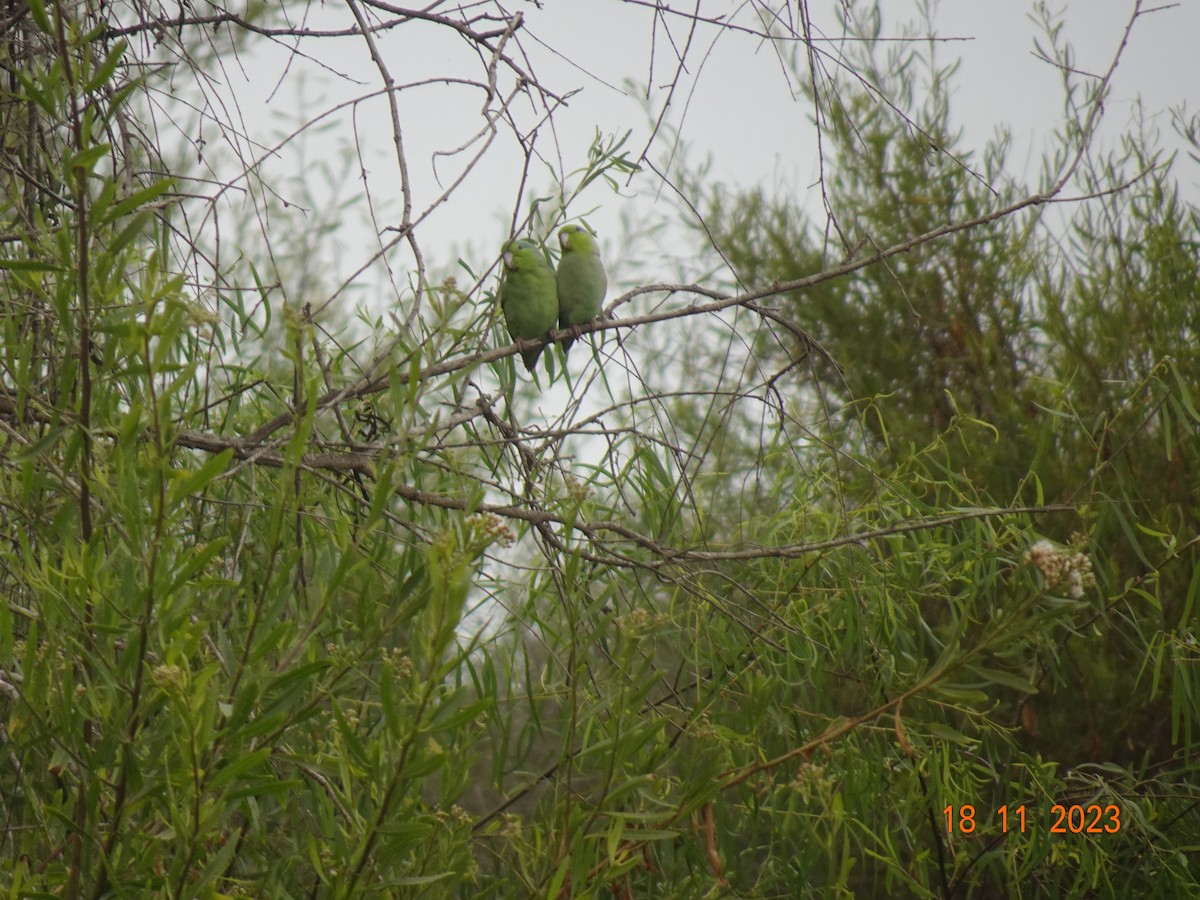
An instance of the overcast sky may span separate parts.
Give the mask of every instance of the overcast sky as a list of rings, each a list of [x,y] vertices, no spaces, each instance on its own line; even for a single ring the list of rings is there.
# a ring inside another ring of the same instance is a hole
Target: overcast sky
[[[636,155],[647,142],[653,114],[660,110],[675,64],[672,52],[688,40],[688,19],[667,16],[670,36],[648,6],[611,0],[541,0],[540,4],[508,1],[526,16],[519,49],[537,79],[560,94],[579,89],[537,143],[552,164],[567,171],[583,164],[595,129],[611,135],[632,131],[628,147]],[[750,35],[703,25],[695,31],[668,119],[680,128],[693,162],[710,157],[712,179],[742,186],[781,185],[813,203],[817,156],[811,106],[797,91],[775,48]],[[936,9],[934,28],[942,60],[962,59],[953,94],[952,118],[966,130],[966,147],[980,147],[1000,125],[1008,125],[1015,140],[1009,160],[1015,175],[1034,177],[1050,132],[1061,121],[1061,73],[1032,54],[1035,26],[1027,4],[990,0],[953,0]],[[262,145],[272,146],[296,121],[378,90],[380,78],[359,38],[305,39],[297,56],[285,42],[225,62],[213,92],[228,94],[227,109],[237,103],[243,128]],[[1195,100],[1200,90],[1200,0],[1184,0],[1140,18],[1122,60],[1107,109],[1107,139],[1113,141],[1128,120],[1131,102],[1139,95],[1169,133],[1167,110]],[[424,222],[418,235],[427,258],[445,267],[460,253],[485,264],[493,261],[516,202],[521,158],[511,132],[504,131],[459,189]],[[451,182],[469,153],[437,157],[438,184],[430,162],[436,152],[458,147],[479,129],[480,91],[436,83],[402,91],[399,107],[417,208],[427,205]],[[269,179],[304,170],[321,186],[320,162],[345,167],[333,154],[339,143],[362,151],[379,225],[397,222],[399,183],[386,105],[376,97],[334,116],[337,126],[310,139],[304,160],[287,150],[262,169]],[[395,81],[404,85],[440,76],[480,77],[482,65],[467,43],[440,26],[412,22],[378,37]],[[1064,35],[1075,47],[1077,69],[1101,74],[1112,59],[1134,5],[1133,0],[1078,0],[1066,9]],[[661,185],[649,171],[618,196],[602,185],[591,190],[574,212],[586,213],[613,255],[622,218],[638,220],[651,212]],[[371,254],[369,235],[355,236],[348,216],[334,281],[354,271]],[[328,4],[303,9],[310,27],[344,28],[354,24],[344,4]],[[833,40],[844,34],[841,3],[812,3],[811,8],[817,30]],[[917,4],[908,0],[890,0],[882,36],[898,37],[905,23],[917,21]],[[754,25],[754,6],[704,0],[700,14]],[[1200,167],[1188,160],[1178,171],[1183,183],[1193,188],[1200,182]],[[550,182],[549,171],[535,170],[526,190],[544,189]],[[660,161],[671,144],[661,135],[650,157]],[[536,112],[525,102],[521,121],[532,124]],[[353,165],[348,188],[363,193]]]

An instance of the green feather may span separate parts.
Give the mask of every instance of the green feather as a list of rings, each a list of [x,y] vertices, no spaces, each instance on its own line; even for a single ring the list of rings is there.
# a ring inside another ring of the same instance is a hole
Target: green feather
[[[534,340],[542,338],[554,328],[559,311],[555,274],[537,244],[524,240],[514,240],[505,245],[503,251],[503,275],[499,290],[500,304],[511,340]],[[544,346],[520,351],[527,370],[533,372]]]
[[[607,288],[607,279],[597,242],[592,234],[579,225],[566,225],[558,233],[562,253],[557,270],[557,290],[559,302],[558,324],[560,328],[568,328],[587,323],[600,315]],[[562,340],[564,352],[568,352],[575,338],[569,337]]]

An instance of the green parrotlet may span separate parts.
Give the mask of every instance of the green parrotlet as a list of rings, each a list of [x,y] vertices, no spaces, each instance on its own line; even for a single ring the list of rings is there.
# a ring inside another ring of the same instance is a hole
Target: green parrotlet
[[[558,319],[559,328],[567,328],[586,323],[600,315],[602,302],[607,291],[607,279],[596,238],[580,225],[566,225],[558,233],[562,254],[557,269],[557,288],[559,308]],[[568,352],[575,338],[567,337],[562,342],[564,352]]]
[[[526,240],[512,240],[503,247],[503,274],[499,291],[500,303],[510,338],[529,340],[541,338],[554,328],[559,312],[555,273],[536,244]],[[539,347],[520,351],[526,367],[532,373],[544,347]]]

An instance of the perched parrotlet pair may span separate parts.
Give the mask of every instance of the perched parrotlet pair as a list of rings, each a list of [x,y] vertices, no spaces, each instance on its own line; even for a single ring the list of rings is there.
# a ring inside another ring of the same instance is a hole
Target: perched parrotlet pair
[[[555,273],[536,244],[526,240],[512,240],[503,247],[503,273],[499,293],[501,307],[510,338],[530,340],[541,338],[557,324],[560,329],[586,323],[599,316],[607,287],[607,279],[595,237],[580,225],[566,225],[558,233],[562,254]],[[544,347],[520,351],[527,370],[533,372]],[[568,352],[574,339],[569,337],[562,340],[564,352]]]

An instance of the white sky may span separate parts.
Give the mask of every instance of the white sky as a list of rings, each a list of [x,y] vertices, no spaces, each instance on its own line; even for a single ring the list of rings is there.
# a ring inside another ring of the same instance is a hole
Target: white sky
[[[711,158],[711,179],[741,186],[784,185],[815,201],[816,148],[811,106],[793,91],[774,49],[755,38],[706,26],[697,30],[669,120],[681,126],[691,162]],[[641,97],[623,87],[630,78],[644,85],[649,73],[652,9],[611,0],[508,0],[526,16],[520,47],[540,81],[559,92],[581,90],[554,118],[554,136],[544,132],[537,146],[566,172],[583,164],[595,129],[614,135],[633,130],[627,148],[636,155],[645,144],[651,124]],[[937,45],[943,61],[961,57],[951,115],[965,130],[967,147],[980,147],[999,125],[1008,124],[1015,140],[1010,160],[1017,176],[1033,176],[1061,110],[1060,74],[1031,54],[1036,29],[1029,17],[1030,6],[1015,0],[947,0],[935,11],[936,35],[957,40]],[[245,131],[263,145],[273,145],[296,121],[376,91],[381,81],[360,38],[306,39],[297,57],[282,43],[224,63],[217,91],[238,104]],[[1200,0],[1185,0],[1141,18],[1123,58],[1108,107],[1106,139],[1113,140],[1127,121],[1131,102],[1139,93],[1166,133],[1170,131],[1166,109],[1180,106],[1200,94]],[[519,185],[520,155],[510,130],[505,130],[463,185],[417,231],[426,259],[448,267],[460,253],[483,267],[493,262],[508,226]],[[283,179],[303,170],[322,192],[320,165],[346,166],[334,153],[339,142],[362,148],[368,167],[368,186],[380,226],[398,222],[399,183],[386,106],[378,96],[336,117],[337,126],[311,138],[303,160],[287,150],[262,169],[286,196],[304,206]],[[400,110],[416,204],[420,209],[442,192],[429,165],[433,152],[457,147],[479,129],[480,91],[436,83],[402,92]],[[395,81],[404,84],[440,76],[479,78],[483,67],[469,46],[440,26],[412,22],[378,37]],[[1098,73],[1107,68],[1133,8],[1133,0],[1076,0],[1067,10],[1064,35],[1075,47],[1077,68]],[[623,281],[616,239],[623,219],[636,221],[652,214],[659,183],[648,171],[620,196],[599,185],[574,209],[599,228],[617,284]],[[370,231],[359,234],[350,215],[340,235],[344,248],[332,261],[340,271],[327,274],[331,287],[357,269],[373,252]],[[672,68],[671,48],[660,25],[650,105],[657,115]],[[307,9],[307,26],[344,28],[353,24],[347,7],[339,2]],[[839,3],[811,3],[817,29],[832,38],[842,34]],[[892,0],[882,34],[893,37],[918,6],[912,0]],[[730,15],[751,25],[749,5],[703,0],[701,15]],[[438,173],[447,184],[468,154],[438,160]],[[1200,167],[1186,160],[1177,172],[1186,186],[1200,184]],[[527,191],[543,190],[551,181],[547,170],[534,170]],[[671,19],[672,34],[679,43],[687,39],[686,19]],[[351,193],[365,189],[352,162],[347,183]],[[669,142],[662,135],[652,157],[661,161]],[[533,110],[525,103],[524,123],[533,122]],[[393,253],[393,268],[402,269],[405,259]]]

